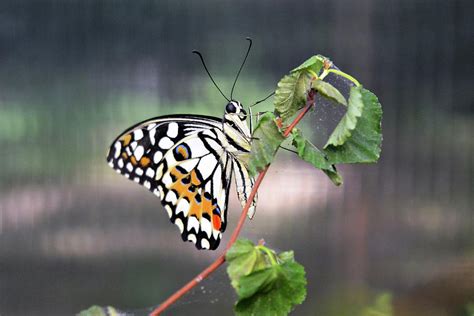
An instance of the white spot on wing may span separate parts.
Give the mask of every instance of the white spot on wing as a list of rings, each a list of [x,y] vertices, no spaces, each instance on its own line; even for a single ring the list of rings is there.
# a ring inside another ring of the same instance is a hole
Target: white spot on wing
[[[181,213],[181,212],[185,215],[183,216],[187,216],[189,211],[189,202],[186,200],[182,198],[179,202],[176,209],[176,213]]]
[[[164,206],[166,207],[164,207],[167,212],[168,216],[171,218],[172,214],[172,210],[170,206],[166,205]]]
[[[210,244],[208,240],[203,238],[202,240],[201,238],[201,248],[205,249],[209,249],[210,248]]]
[[[135,177],[134,180],[134,182],[139,183],[140,182],[140,178],[139,177]]]
[[[159,191],[156,189],[153,191],[153,195],[154,194],[158,197],[160,197],[161,196]]]
[[[151,187],[151,183],[148,181],[146,181],[145,180],[144,185],[147,189],[150,189]]]
[[[133,167],[131,163],[129,162],[126,167],[129,172],[132,172],[133,171]]]
[[[177,137],[178,133],[178,124],[174,122],[173,122],[168,125],[167,135],[172,138],[173,138]]]
[[[135,155],[136,160],[140,160],[142,157],[144,153],[144,148],[143,146],[139,146],[135,149],[134,153],[134,157]]]
[[[139,139],[143,138],[143,133],[141,129],[138,129],[133,132],[134,134],[134,139],[137,140],[141,140]]]
[[[197,167],[204,179],[206,179],[210,176],[216,165],[218,163],[216,158],[211,154],[202,157],[199,163],[198,167]]]
[[[119,157],[121,150],[121,143],[118,141],[117,141],[114,146],[115,150],[114,154],[114,158],[117,159]]]
[[[150,124],[147,128],[149,131],[155,127],[156,125],[156,123],[151,123],[153,124]]]
[[[187,236],[188,240],[189,241],[193,242],[195,245],[197,241],[196,235],[192,234],[190,234]]]
[[[212,229],[211,222],[207,219],[203,217],[201,219],[201,230],[205,232],[208,237],[209,238],[210,238],[212,233]]]
[[[199,223],[198,219],[194,216],[192,216],[188,218],[187,229],[189,231],[194,228],[195,231],[198,232],[199,232]]]
[[[205,156],[205,155],[209,154],[209,152],[200,139],[196,137],[197,138],[192,138],[185,142],[191,149],[191,154],[193,158]]]
[[[156,139],[155,141],[156,128],[154,128],[150,130],[149,135],[150,141],[152,145],[156,145],[155,144]]]
[[[158,168],[156,172],[155,180],[156,179],[160,179],[162,177],[163,169],[163,164],[161,164]]]
[[[181,234],[184,230],[184,226],[182,220],[179,218],[177,218],[174,223],[177,225],[180,231]]]
[[[123,168],[124,164],[123,160],[121,159],[119,159],[118,164],[119,168]]]
[[[155,171],[151,168],[147,168],[146,172],[146,176],[150,177],[148,178],[153,178],[155,174]]]
[[[138,145],[139,144],[135,141],[131,143],[130,146],[132,149],[132,150],[136,150],[135,149]]]
[[[160,148],[164,149],[168,149],[172,147],[174,144],[168,137],[164,137],[162,138],[161,138],[158,144]]]
[[[136,174],[140,176],[143,175],[143,169],[142,169],[138,167],[137,167],[135,171]]]
[[[156,151],[153,157],[153,158],[154,163],[159,163],[161,160],[163,156],[163,155],[160,151]]]
[[[165,200],[172,203],[172,204],[176,204],[177,200],[177,197],[174,191],[170,190],[169,190],[166,196]]]
[[[171,177],[169,173],[167,173],[163,176],[162,181],[165,185],[167,187],[169,187],[173,182]]]

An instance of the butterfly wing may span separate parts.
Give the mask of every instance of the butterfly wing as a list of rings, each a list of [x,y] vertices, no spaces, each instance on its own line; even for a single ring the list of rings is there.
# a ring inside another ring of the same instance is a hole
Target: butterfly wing
[[[107,160],[111,167],[128,178],[144,186],[159,197],[172,222],[178,226],[183,239],[194,243],[198,249],[217,249],[222,233],[225,229],[229,188],[233,165],[233,158],[226,153],[221,145],[219,137],[223,136],[221,129],[222,123],[215,118],[202,116],[170,116],[155,119],[136,125],[125,132],[115,140],[110,148]]]
[[[243,208],[246,204],[255,182],[254,178],[250,177],[248,170],[246,166],[242,161],[238,159],[233,159],[233,167],[235,178],[237,193],[238,198]],[[256,193],[251,204],[247,213],[248,216],[251,220],[255,214],[257,201],[258,198]]]

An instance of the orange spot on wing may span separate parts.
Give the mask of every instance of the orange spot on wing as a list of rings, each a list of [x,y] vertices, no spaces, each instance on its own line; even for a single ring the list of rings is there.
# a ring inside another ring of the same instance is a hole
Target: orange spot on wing
[[[126,152],[123,152],[122,155],[123,158],[126,159],[128,158],[128,156]]]
[[[198,220],[200,219],[202,214],[201,213],[201,205],[196,202],[193,195],[190,203],[190,207],[188,217],[192,215],[195,215],[198,219]]]
[[[143,167],[145,167],[149,165],[151,161],[150,159],[144,156],[144,157],[141,158],[140,163]]]
[[[133,137],[129,134],[126,135],[122,137],[123,146],[127,146],[130,142],[132,138]]]
[[[215,214],[213,214],[212,219],[212,223],[215,230],[220,230],[221,226],[221,219],[219,215]]]
[[[196,170],[192,170],[191,173],[191,183],[196,186],[199,186],[201,183],[197,176],[196,172],[194,171]]]
[[[177,148],[178,152],[184,159],[188,159],[189,157],[188,158],[188,153],[186,149],[182,146],[181,146]]]
[[[131,159],[130,159],[132,164],[135,165],[137,164],[136,158],[133,156],[132,155]]]

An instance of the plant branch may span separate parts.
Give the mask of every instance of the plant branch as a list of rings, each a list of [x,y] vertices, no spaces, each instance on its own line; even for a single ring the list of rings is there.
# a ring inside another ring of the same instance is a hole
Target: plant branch
[[[248,210],[251,205],[261,183],[270,165],[268,165],[259,175],[255,183],[243,209],[236,227],[232,234],[230,239],[223,253],[212,263],[204,270],[180,289],[177,291],[150,313],[150,316],[158,316],[170,306],[204,279],[213,272],[221,265],[225,262],[225,256],[228,250],[230,249],[237,239],[244,224],[246,219]],[[313,105],[314,101],[315,91],[311,90],[308,94],[306,105],[304,109],[299,114],[295,119],[285,130],[283,134],[284,137],[288,137],[292,130],[299,122]]]

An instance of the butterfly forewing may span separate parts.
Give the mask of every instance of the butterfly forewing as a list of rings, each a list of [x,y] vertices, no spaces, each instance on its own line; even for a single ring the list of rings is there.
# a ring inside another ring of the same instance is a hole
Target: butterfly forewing
[[[198,249],[216,249],[219,244],[222,232],[225,231],[228,194],[232,169],[232,163],[231,159],[221,146],[219,137],[222,137],[220,127],[222,123],[213,118],[201,116],[182,116],[176,117],[170,116],[147,121],[136,126],[126,131],[114,141],[110,148],[107,160],[112,168],[126,177],[144,186],[159,197],[172,222],[178,226],[183,240],[193,241]]]

